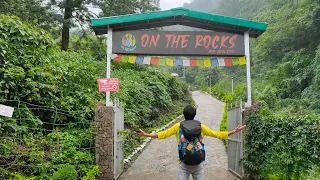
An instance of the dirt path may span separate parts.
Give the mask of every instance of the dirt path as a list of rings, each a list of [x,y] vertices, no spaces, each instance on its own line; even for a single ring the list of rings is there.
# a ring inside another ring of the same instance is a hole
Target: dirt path
[[[177,144],[174,136],[173,136],[165,140],[154,139],[150,144],[142,153],[132,165],[119,179],[124,180],[176,180],[178,176],[177,172],[178,162]],[[227,154],[222,141],[214,138],[205,137],[204,140],[206,151],[206,160],[204,164],[205,170],[205,179],[210,180],[239,180],[227,170]],[[197,91],[198,92],[193,92],[193,98],[198,106],[196,119],[207,125],[209,127],[214,130],[219,131],[219,124],[221,120],[223,112],[224,104],[208,95],[203,94]]]

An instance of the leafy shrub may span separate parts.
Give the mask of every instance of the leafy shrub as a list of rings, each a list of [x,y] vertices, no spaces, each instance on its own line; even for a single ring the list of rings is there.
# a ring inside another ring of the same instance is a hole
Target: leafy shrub
[[[27,177],[19,173],[16,172],[11,174],[13,177],[12,176],[13,179],[11,180],[33,180],[36,178],[34,177]]]
[[[101,172],[98,166],[91,166],[90,168],[86,170],[86,175],[80,180],[93,180],[97,178],[95,177],[98,177],[101,173]]]
[[[319,150],[320,136],[320,118],[316,115],[312,114],[301,116],[289,116],[286,114],[278,114],[276,115],[265,116],[257,115],[251,116],[247,121],[245,149],[245,158],[244,165],[249,173],[257,177],[271,178],[271,176],[275,176],[281,179],[305,179],[309,172],[313,166],[319,166],[320,158]]]
[[[220,124],[220,131],[228,131],[227,126],[228,128],[228,116],[227,118],[228,114],[228,111],[227,104],[224,108],[223,116],[221,121]],[[227,140],[223,140],[224,144],[225,144],[226,148],[228,147]]]
[[[56,180],[76,180],[77,178],[77,172],[75,168],[75,166],[67,164],[63,165],[61,165],[55,173],[54,171],[53,178],[51,179]]]
[[[233,97],[232,93],[228,93],[222,97],[222,101],[228,104],[231,104],[233,101]]]
[[[223,115],[222,119],[220,123],[220,131],[227,131],[227,127],[228,123],[227,119],[227,115],[228,109],[227,111],[227,106],[225,106],[224,109]]]
[[[0,96],[2,101],[8,99],[21,99],[27,101],[28,98],[39,99],[37,89],[37,85],[41,78],[36,70],[36,66],[42,66],[48,59],[48,49],[53,47],[52,41],[49,36],[45,31],[24,24],[16,17],[12,17],[0,15],[0,73],[1,77],[0,88]],[[20,92],[19,93],[18,89],[25,90]]]

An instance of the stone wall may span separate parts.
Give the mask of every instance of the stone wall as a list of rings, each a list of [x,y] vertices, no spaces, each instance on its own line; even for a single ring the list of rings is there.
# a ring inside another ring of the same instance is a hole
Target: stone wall
[[[100,175],[100,180],[113,180],[113,170],[114,172],[113,165],[113,158],[114,134],[113,130],[114,124],[113,124],[115,113],[113,107],[109,107],[103,106],[97,108],[95,112],[95,162],[99,167],[102,172],[101,177]]]

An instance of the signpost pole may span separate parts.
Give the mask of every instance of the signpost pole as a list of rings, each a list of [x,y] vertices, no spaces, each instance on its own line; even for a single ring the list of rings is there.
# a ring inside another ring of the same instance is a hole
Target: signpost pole
[[[247,107],[251,107],[252,103],[251,90],[251,80],[250,63],[250,51],[249,32],[245,32],[244,35],[245,48],[246,64],[246,68],[247,84],[247,101],[246,105]]]
[[[211,85],[212,87],[211,78],[210,76],[210,95],[212,94],[211,90],[212,91]]]
[[[107,78],[110,78],[111,68],[111,63],[112,47],[112,32],[113,32],[111,28],[108,28],[107,45],[107,70],[106,74]],[[110,91],[106,92],[106,106],[111,106],[110,95]]]
[[[231,76],[232,82],[231,81],[232,87],[232,94],[234,94],[234,78],[232,77]]]

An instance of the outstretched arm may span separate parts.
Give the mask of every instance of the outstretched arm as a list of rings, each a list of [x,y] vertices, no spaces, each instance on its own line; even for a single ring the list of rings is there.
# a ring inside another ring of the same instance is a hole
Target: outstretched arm
[[[241,126],[239,126],[233,130],[229,132],[225,131],[226,132],[220,132],[214,131],[205,125],[203,124],[201,125],[202,127],[203,135],[206,136],[214,137],[222,140],[226,140],[228,137],[229,136],[239,132],[245,128],[246,126],[247,125]]]
[[[154,138],[158,138],[158,133],[147,133],[140,129],[140,132],[134,132],[139,136],[141,136]]]
[[[180,123],[177,123],[170,128],[164,131],[163,131],[156,133],[146,133],[142,130],[140,129],[141,132],[135,132],[138,136],[142,136],[154,138],[164,139],[176,134],[180,126]]]
[[[233,130],[229,132],[228,131],[228,136],[235,134],[243,130],[244,128],[245,130],[246,125],[240,126],[240,125]]]

